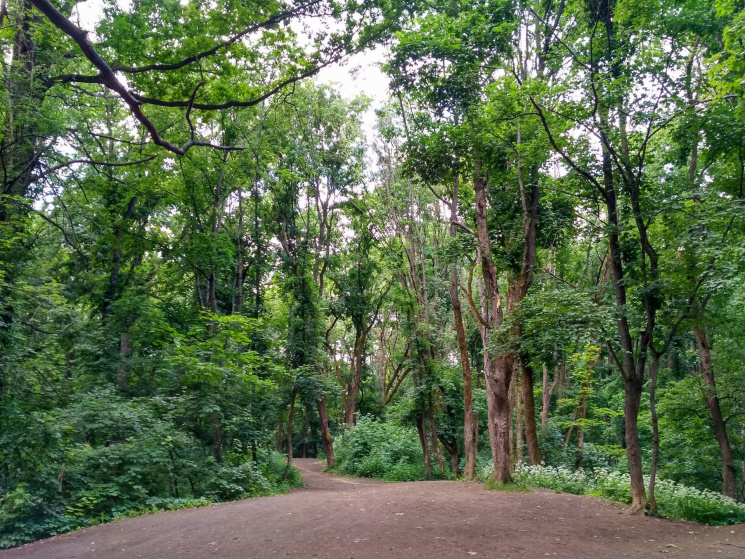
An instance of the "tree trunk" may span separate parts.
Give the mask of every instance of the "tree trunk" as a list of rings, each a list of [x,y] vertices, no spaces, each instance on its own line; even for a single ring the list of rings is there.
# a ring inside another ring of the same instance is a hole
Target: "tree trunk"
[[[348,425],[354,425],[355,421],[356,401],[357,394],[360,386],[364,361],[364,350],[366,342],[367,330],[363,330],[356,333],[353,358],[354,378],[350,383],[347,389],[345,415],[345,423]]]
[[[222,463],[222,454],[221,443],[222,445],[221,432],[218,411],[213,411],[211,414],[212,438],[213,454],[217,463]]]
[[[515,455],[516,457],[515,464],[521,464],[523,457],[523,424],[522,397],[521,399],[522,391],[522,384],[517,391],[516,396],[516,403],[515,407],[516,411],[516,422],[515,439],[516,451]]]
[[[293,455],[293,425],[297,392],[297,388],[293,388],[291,396],[287,427],[287,464],[291,466]]]
[[[527,356],[521,356],[522,362],[522,374],[521,383],[523,410],[525,430],[525,439],[529,458],[532,465],[540,465],[542,461],[542,457],[538,443],[538,437],[536,421],[534,390],[534,372],[528,361]]]
[[[456,437],[453,441],[449,441],[442,435],[438,434],[438,438],[449,454],[450,456],[450,465],[453,476],[457,478],[459,474],[459,456],[458,441]]]
[[[283,434],[282,423],[281,418],[278,424],[276,438],[276,450],[281,453],[283,449]]]
[[[417,428],[423,455],[425,470],[425,477],[428,479],[432,477],[432,467],[429,452],[427,439],[425,426],[426,422],[426,415],[423,409],[420,414],[420,419],[417,423]]]
[[[577,457],[575,463],[575,470],[582,468],[582,458],[584,446],[584,435],[585,437],[584,421],[586,418],[590,386],[590,381],[589,377],[583,382],[580,392],[580,399],[578,408],[577,437],[576,447],[577,451]]]
[[[712,362],[708,337],[702,325],[697,325],[694,330],[700,357],[702,375],[707,388],[706,400],[710,411],[716,439],[719,446],[722,465],[723,484],[722,489],[723,495],[736,499],[736,473],[734,465],[733,456],[726,428],[726,424],[723,418],[719,399],[716,389],[714,370]]]
[[[328,422],[328,414],[325,396],[318,401],[318,409],[321,428],[321,436],[326,457],[327,465],[329,469],[335,468],[335,457],[333,443],[333,439],[330,433]]]
[[[475,466],[477,449],[474,443],[474,428],[472,382],[470,362],[459,294],[456,266],[452,264],[450,272],[450,293],[454,319],[454,323],[461,362],[463,383],[464,413],[464,434],[465,462],[463,474],[466,480],[471,481],[475,479]],[[452,238],[457,238],[457,226],[453,222],[458,219],[458,193],[459,181],[457,171],[454,176],[453,192],[450,215],[451,219],[450,234]],[[453,472],[457,475],[457,471]]]
[[[26,197],[40,156],[37,112],[46,91],[39,83],[35,83],[37,45],[33,37],[35,28],[40,24],[40,14],[34,11],[29,0],[20,0],[17,7],[9,16],[17,14],[18,17],[8,17],[9,21],[5,28],[15,27],[13,48],[10,57],[10,64],[6,67],[5,84],[6,117],[0,145],[2,158],[3,177],[1,195]],[[2,196],[0,200],[0,222],[10,222],[18,205]]]
[[[430,435],[431,443],[435,449],[437,460],[441,475],[444,475],[445,471],[443,456],[439,445],[435,421],[434,414],[434,407],[431,393],[429,396],[429,407],[428,411],[430,427]]]
[[[513,372],[509,389],[509,405],[510,409],[509,420],[509,446],[510,452],[509,457],[510,471],[514,471],[515,459],[515,442],[514,419],[516,408],[517,382],[518,373],[519,369],[515,368],[517,362],[510,356],[508,356],[507,361],[508,361],[507,365],[512,368]]]
[[[637,425],[644,375],[645,358],[654,322],[654,313],[648,306],[647,324],[642,336],[638,356],[635,361],[634,344],[632,340],[630,328],[626,315],[623,311],[627,304],[625,278],[619,234],[621,229],[611,159],[606,147],[602,151],[602,160],[604,188],[604,194],[608,216],[609,230],[608,237],[611,267],[616,305],[619,312],[616,322],[622,350],[619,365],[623,377],[625,398],[624,409],[625,439],[631,484],[632,510],[638,512],[646,509],[647,502],[642,467],[641,449]]]
[[[656,389],[659,366],[659,354],[651,347],[652,359],[650,363],[649,377],[650,381],[650,391],[649,398],[653,436],[652,453],[650,467],[650,474],[648,492],[648,509],[650,515],[656,515],[656,504],[655,491],[656,475],[659,458],[659,428],[658,417],[656,407]]]
[[[126,332],[121,334],[120,341],[120,361],[117,373],[117,387],[120,391],[127,387],[128,383],[127,370],[128,372],[127,361],[132,351],[132,335]]]
[[[550,404],[553,393],[559,381],[559,366],[557,362],[554,368],[554,377],[549,387],[549,375],[548,368],[546,364],[543,365],[543,391],[542,398],[541,421],[542,436],[545,439],[547,435],[547,429],[550,410]]]
[[[511,479],[509,458],[510,452],[511,410],[509,398],[512,371],[503,355],[489,356],[488,343],[489,331],[498,328],[503,323],[503,315],[498,283],[498,273],[493,261],[488,229],[486,191],[482,169],[482,160],[477,154],[474,165],[475,212],[476,216],[478,244],[482,268],[485,301],[488,305],[487,323],[489,328],[484,328],[485,345],[484,358],[484,371],[489,409],[490,438],[494,468],[493,479],[499,483],[508,483]]]
[[[307,458],[307,438],[309,427],[309,420],[307,410],[304,416],[304,420],[302,432],[301,447],[302,448],[301,453],[301,458]]]
[[[642,457],[638,431],[638,419],[642,390],[642,383],[636,380],[630,381],[624,380],[625,395],[624,408],[624,422],[626,431],[625,438],[628,462],[631,481],[632,510],[637,511],[646,509],[646,496],[642,470]]]

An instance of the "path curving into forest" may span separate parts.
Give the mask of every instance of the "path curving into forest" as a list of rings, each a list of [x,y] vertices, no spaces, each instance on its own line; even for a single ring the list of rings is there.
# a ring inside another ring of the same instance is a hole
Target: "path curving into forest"
[[[0,559],[63,559],[86,558],[124,559],[226,558],[255,559],[288,557],[350,559],[414,559],[447,558],[534,559],[544,557],[575,559],[659,557],[660,552],[683,558],[745,558],[745,526],[713,528],[687,522],[656,519],[626,514],[621,506],[596,499],[538,490],[534,493],[505,493],[486,491],[481,485],[456,482],[421,482],[388,484],[365,479],[339,477],[322,473],[322,462],[298,459],[295,464],[302,472],[305,488],[280,496],[252,499],[208,507],[143,516],[62,535],[0,553]]]

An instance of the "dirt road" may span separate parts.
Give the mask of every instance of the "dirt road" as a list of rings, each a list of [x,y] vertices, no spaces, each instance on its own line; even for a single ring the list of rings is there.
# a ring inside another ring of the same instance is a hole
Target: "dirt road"
[[[745,558],[745,526],[713,528],[686,522],[663,520],[625,514],[621,506],[595,499],[539,490],[532,494],[489,492],[480,485],[457,482],[427,482],[388,484],[368,480],[337,477],[322,473],[322,463],[312,460],[296,460],[307,487],[281,496],[245,500],[204,508],[149,515],[91,528],[1,552],[0,559],[62,559],[85,558],[125,559],[226,558],[256,559],[285,557],[351,559],[417,559],[448,558],[535,559],[544,557],[582,559],[629,558],[669,557],[692,558]]]

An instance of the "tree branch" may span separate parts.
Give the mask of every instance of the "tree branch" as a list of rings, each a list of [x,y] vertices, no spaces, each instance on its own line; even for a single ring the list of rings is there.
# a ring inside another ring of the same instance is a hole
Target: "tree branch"
[[[85,56],[99,71],[100,83],[118,94],[128,106],[132,114],[147,130],[154,143],[178,155],[184,155],[191,147],[202,146],[225,150],[239,150],[244,148],[219,146],[205,142],[190,140],[181,147],[162,138],[155,126],[143,112],[140,107],[141,103],[118,79],[110,66],[96,50],[87,38],[87,33],[75,25],[55,8],[48,0],[31,0],[32,4],[44,14],[56,27],[69,36],[76,42]]]

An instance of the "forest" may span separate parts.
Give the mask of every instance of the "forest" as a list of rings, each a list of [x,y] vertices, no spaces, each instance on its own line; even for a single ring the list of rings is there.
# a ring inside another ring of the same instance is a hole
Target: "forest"
[[[636,512],[718,524],[745,523],[745,3],[734,0],[103,0],[95,5],[68,0],[3,0],[0,9],[3,87],[0,102],[0,548],[124,517],[283,492],[301,484],[292,458],[319,457],[333,472],[396,481],[461,479],[508,491],[533,486],[616,499]],[[387,98],[343,94],[337,84],[321,80],[327,68],[382,52]]]

